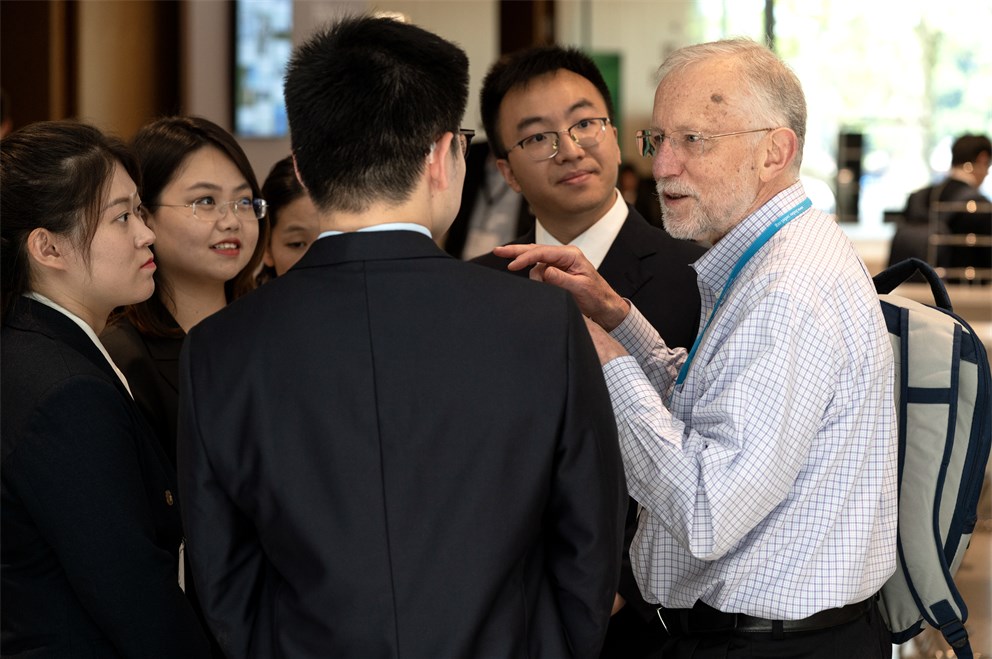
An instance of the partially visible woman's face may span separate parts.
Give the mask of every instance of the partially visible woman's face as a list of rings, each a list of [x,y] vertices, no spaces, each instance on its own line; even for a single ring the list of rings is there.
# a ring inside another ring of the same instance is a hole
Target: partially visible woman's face
[[[277,211],[277,221],[270,234],[270,241],[264,255],[264,261],[266,265],[275,269],[277,276],[281,276],[294,265],[306,252],[320,233],[317,211],[308,195],[304,195],[297,198]]]
[[[94,315],[94,320],[102,323],[114,308],[143,301],[150,297],[154,290],[153,274],[157,268],[150,246],[156,238],[141,218],[140,203],[136,185],[123,167],[117,163],[106,197],[101,205],[100,217],[90,247],[88,260],[84,259],[78,250],[71,250],[69,257],[71,264],[70,281],[79,302]]]
[[[250,261],[258,241],[259,223],[250,208],[235,212],[233,202],[252,199],[252,188],[233,161],[217,148],[207,145],[190,154],[161,193],[158,205],[149,216],[148,223],[156,235],[155,252],[161,275],[174,286],[195,285],[211,282],[222,284],[234,278]],[[212,208],[205,205],[198,206],[194,217],[193,209],[182,205],[212,203]]]

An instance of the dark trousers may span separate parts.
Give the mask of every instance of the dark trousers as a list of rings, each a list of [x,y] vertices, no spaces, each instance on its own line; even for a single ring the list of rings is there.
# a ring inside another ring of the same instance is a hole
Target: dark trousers
[[[657,615],[653,614],[646,619],[633,607],[628,605],[611,617],[600,659],[660,659],[662,649],[668,637],[664,627]]]
[[[664,647],[661,656],[665,659],[835,659],[890,659],[892,651],[889,633],[878,611],[877,604],[873,604],[867,613],[847,623],[826,629],[808,632],[794,632],[783,634],[776,638],[770,633],[755,633],[731,631],[673,636]]]

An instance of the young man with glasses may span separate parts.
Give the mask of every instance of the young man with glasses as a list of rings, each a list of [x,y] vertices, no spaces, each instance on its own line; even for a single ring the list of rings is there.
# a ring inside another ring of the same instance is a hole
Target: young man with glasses
[[[705,322],[691,350],[670,347],[645,321],[635,305],[614,292],[579,251],[564,247],[510,246],[497,249],[517,269],[536,264],[535,277],[571,290],[590,324],[614,403],[629,490],[644,508],[631,554],[638,582],[673,636],[664,649],[665,659],[696,657],[891,657],[889,634],[879,614],[875,595],[895,568],[897,516],[897,432],[893,398],[893,356],[874,286],[854,248],[831,216],[813,209],[798,178],[806,129],[806,103],[798,78],[768,48],[748,40],[730,40],[680,48],[662,64],[650,130],[640,133],[650,148],[666,228],[671,235],[714,243],[696,264]]]
[[[287,69],[285,96],[297,173],[317,209],[322,233],[296,265],[239,303],[197,325],[187,339],[182,360],[180,467],[188,550],[207,617],[228,657],[596,657],[603,641],[619,568],[626,495],[612,410],[595,350],[577,307],[564,291],[531,284],[451,258],[431,240],[445,231],[458,210],[469,131],[459,130],[468,95],[468,61],[461,48],[413,25],[382,18],[344,18],[297,48]]]
[[[620,157],[611,93],[594,62],[578,50],[553,46],[524,50],[501,59],[488,71],[481,94],[482,119],[499,167],[509,185],[525,197],[537,218],[534,229],[512,242],[578,246],[605,279],[625,297],[632,300],[671,346],[688,346],[694,339],[699,317],[699,299],[691,264],[706,251],[695,243],[675,239],[647,222],[617,191]],[[624,563],[603,656],[629,659],[656,654],[665,634],[654,608],[644,601],[635,582],[626,551],[637,527],[637,502],[629,500]],[[489,253],[474,260],[478,263],[505,270],[508,261]]]

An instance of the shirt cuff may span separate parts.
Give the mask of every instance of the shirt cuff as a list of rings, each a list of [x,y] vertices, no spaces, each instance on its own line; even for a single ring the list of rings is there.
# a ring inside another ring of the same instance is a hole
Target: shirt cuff
[[[609,334],[633,355],[643,354],[661,339],[655,329],[631,302],[627,300],[630,304],[630,310],[624,320]]]

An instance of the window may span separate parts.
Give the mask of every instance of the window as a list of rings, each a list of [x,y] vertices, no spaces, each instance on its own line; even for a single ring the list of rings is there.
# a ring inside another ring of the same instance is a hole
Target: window
[[[292,0],[268,0],[261,2],[254,0],[236,0],[234,7],[235,16],[234,63],[234,130],[237,135],[247,137],[284,137],[288,135],[288,125],[283,96],[283,78],[286,66],[292,51]]]

